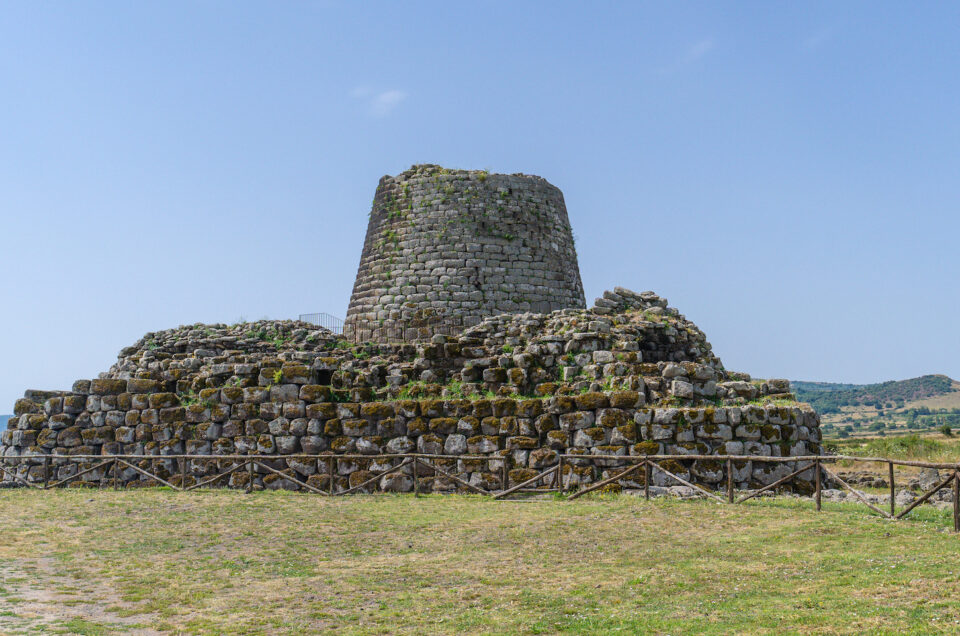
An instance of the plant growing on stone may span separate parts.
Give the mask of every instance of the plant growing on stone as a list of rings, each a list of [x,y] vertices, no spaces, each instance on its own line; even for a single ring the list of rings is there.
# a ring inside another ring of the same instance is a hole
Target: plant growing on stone
[[[449,397],[456,399],[462,399],[466,397],[463,392],[462,382],[457,380],[452,380],[446,385],[445,389],[445,393],[449,395]]]
[[[422,381],[412,381],[403,386],[398,394],[398,399],[414,399],[420,396],[426,384]]]
[[[199,399],[193,391],[190,391],[185,393],[178,393],[177,397],[181,405],[182,406],[187,407],[199,403]]]
[[[268,333],[265,329],[261,328],[256,330],[249,330],[245,333],[246,337],[251,338],[255,338],[261,340],[268,340]]]

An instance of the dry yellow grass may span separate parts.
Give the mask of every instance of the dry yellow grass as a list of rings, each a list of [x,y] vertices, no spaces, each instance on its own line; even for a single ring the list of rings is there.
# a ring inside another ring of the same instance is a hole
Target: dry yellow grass
[[[894,523],[871,517],[863,508],[829,505],[818,515],[808,501],[780,500],[732,507],[703,502],[646,501],[626,494],[574,501],[496,502],[486,498],[462,496],[414,497],[381,495],[334,499],[298,494],[209,491],[185,494],[159,490],[121,492],[77,490],[34,492],[0,491],[0,572],[0,632],[37,629],[91,634],[119,632],[252,633],[639,633],[956,632],[960,627],[960,538],[947,531],[946,513],[924,510],[916,521]]]

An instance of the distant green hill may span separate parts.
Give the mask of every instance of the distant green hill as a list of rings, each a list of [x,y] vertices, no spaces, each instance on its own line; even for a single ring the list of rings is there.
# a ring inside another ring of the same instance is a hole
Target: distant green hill
[[[801,401],[808,402],[822,414],[839,413],[842,407],[872,406],[876,408],[902,408],[908,403],[939,396],[957,391],[956,384],[952,379],[944,375],[927,375],[906,380],[863,385],[796,381],[791,382],[793,390]]]

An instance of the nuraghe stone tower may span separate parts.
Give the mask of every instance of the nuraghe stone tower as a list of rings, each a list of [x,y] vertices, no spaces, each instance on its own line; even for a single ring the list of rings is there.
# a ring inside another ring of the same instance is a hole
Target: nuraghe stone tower
[[[488,493],[516,486],[571,489],[614,477],[638,457],[661,456],[660,471],[620,476],[620,488],[693,482],[720,489],[731,483],[741,490],[776,483],[822,453],[819,417],[811,407],[797,402],[786,379],[759,380],[726,369],[701,330],[659,295],[616,287],[586,309],[570,227],[560,191],[539,177],[445,170],[435,166],[417,166],[395,177],[384,177],[378,186],[347,322],[353,345],[327,329],[296,321],[186,326],[149,334],[121,352],[116,364],[96,378],[77,380],[69,390],[27,390],[0,436],[0,487],[54,483],[99,486],[112,482],[131,486],[225,484],[231,487],[324,491],[333,494],[363,490],[453,492],[466,486]],[[435,468],[406,464],[412,452],[433,457]],[[793,487],[809,490],[814,484],[813,469],[800,473]],[[769,457],[797,458],[769,464]]]
[[[571,228],[561,191],[540,177],[520,174],[505,175],[474,171],[448,170],[435,165],[417,165],[394,177],[383,176],[376,191],[355,284],[345,322],[345,336],[355,340],[376,342],[422,340],[436,334],[453,335],[491,315],[528,312],[545,313],[558,309],[586,307]]]

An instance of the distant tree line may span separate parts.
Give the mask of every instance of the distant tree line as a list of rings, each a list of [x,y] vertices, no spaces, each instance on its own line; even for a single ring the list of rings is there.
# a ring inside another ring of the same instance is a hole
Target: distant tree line
[[[862,385],[837,384],[794,381],[790,383],[799,400],[810,403],[821,414],[840,413],[842,407],[852,407],[871,406],[879,410],[885,409],[902,408],[906,402],[937,396],[953,391],[951,378],[941,375],[929,375],[902,381],[890,381],[878,384]]]

